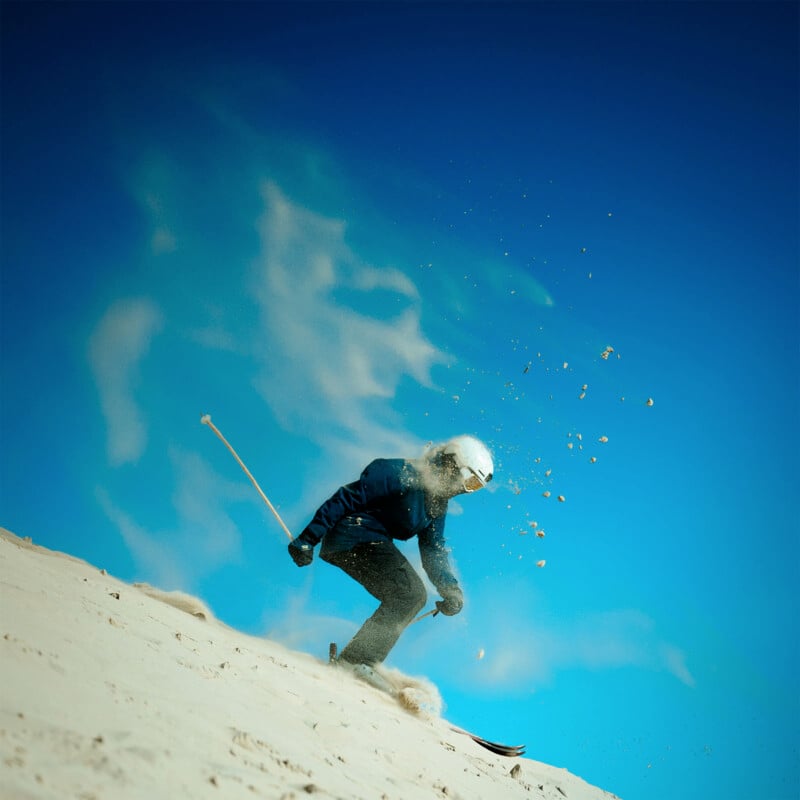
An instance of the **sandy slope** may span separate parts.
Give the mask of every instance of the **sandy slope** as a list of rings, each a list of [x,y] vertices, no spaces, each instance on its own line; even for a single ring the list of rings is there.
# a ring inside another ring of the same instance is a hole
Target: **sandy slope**
[[[282,798],[321,797],[408,800],[419,798],[540,798],[590,800],[613,797],[564,771],[524,758],[499,758],[450,729],[445,720],[415,717],[389,697],[316,659],[225,627],[192,598],[176,595],[156,598],[70,556],[39,548],[0,528],[0,795],[4,798],[114,798]],[[183,610],[162,600],[186,602]]]

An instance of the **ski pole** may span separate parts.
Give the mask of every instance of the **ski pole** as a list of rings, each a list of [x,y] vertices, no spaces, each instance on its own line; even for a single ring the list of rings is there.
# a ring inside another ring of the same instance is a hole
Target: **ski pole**
[[[440,609],[435,608],[423,614],[422,614],[411,622],[410,624],[414,624],[420,621],[426,617],[433,615],[434,616],[438,614]]]
[[[237,461],[242,469],[248,477],[290,540],[294,538],[276,510],[242,460],[217,427],[212,423],[210,414],[206,414],[201,417],[201,423],[208,426],[225,445]]]

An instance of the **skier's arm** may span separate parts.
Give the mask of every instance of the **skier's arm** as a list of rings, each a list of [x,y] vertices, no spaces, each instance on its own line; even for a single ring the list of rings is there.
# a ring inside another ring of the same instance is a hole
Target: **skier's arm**
[[[423,568],[443,599],[436,602],[437,609],[447,616],[451,616],[460,612],[463,607],[463,594],[453,573],[443,533],[445,516],[440,516],[429,527],[418,536],[420,552]]]
[[[458,582],[453,573],[444,536],[444,516],[435,519],[432,524],[418,535],[420,554],[423,568],[433,584],[442,596],[453,587],[458,588]]]
[[[341,487],[326,501],[319,507],[313,518],[298,537],[312,546],[316,545],[324,536],[326,532],[336,525],[338,521],[359,507],[362,494],[360,480]]]

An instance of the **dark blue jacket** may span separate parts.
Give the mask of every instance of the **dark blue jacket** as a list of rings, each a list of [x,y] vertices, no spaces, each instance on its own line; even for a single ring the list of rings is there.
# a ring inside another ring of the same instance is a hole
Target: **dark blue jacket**
[[[332,554],[350,550],[358,544],[388,541],[394,539],[407,540],[417,535],[423,568],[437,590],[456,585],[457,581],[451,569],[444,537],[444,527],[448,501],[446,497],[438,497],[425,490],[420,474],[411,462],[400,459],[379,459],[370,463],[363,471],[358,481],[343,486],[320,507],[301,535],[313,544],[322,541],[321,556],[325,561]]]

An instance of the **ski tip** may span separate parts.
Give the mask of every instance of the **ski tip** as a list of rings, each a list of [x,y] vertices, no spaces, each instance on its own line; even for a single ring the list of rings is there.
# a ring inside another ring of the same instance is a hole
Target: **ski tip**
[[[498,755],[506,757],[522,757],[525,753],[526,745],[507,745],[500,743],[487,740],[463,729],[451,725],[451,730],[469,736],[475,743],[488,750]]]
[[[513,758],[518,757],[522,757],[525,753],[525,745],[511,746],[474,738],[476,743],[500,756]]]

